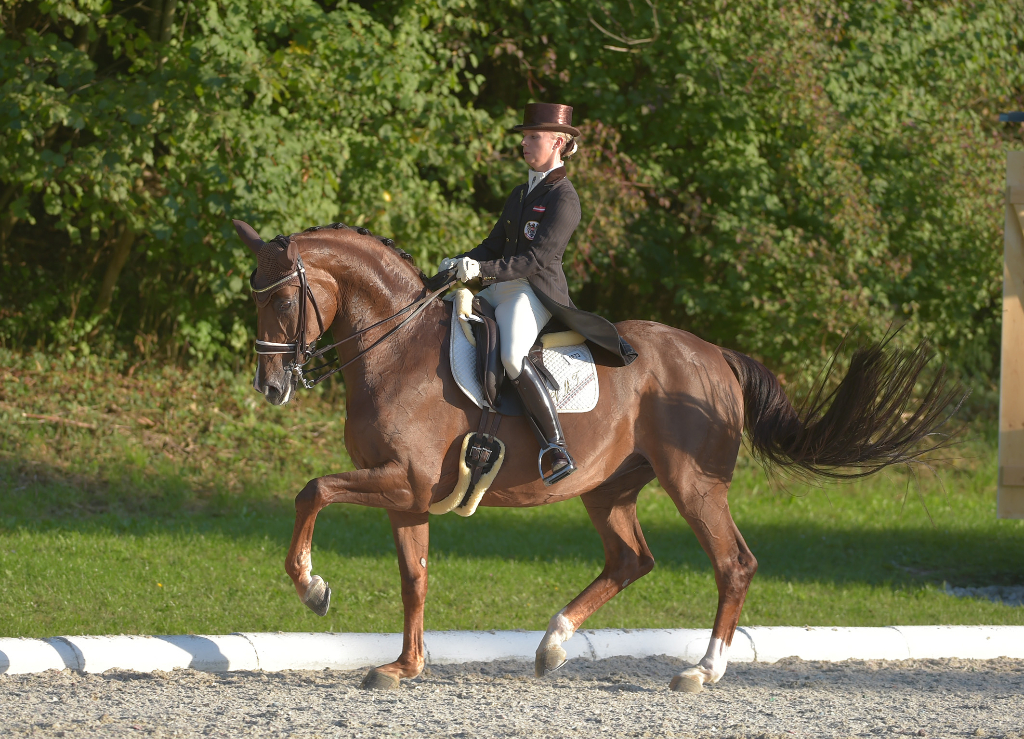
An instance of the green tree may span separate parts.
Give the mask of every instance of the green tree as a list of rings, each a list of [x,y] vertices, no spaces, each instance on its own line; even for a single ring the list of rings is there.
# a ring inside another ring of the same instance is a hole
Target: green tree
[[[489,173],[502,127],[460,99],[467,56],[425,28],[440,22],[441,10],[408,8],[387,28],[358,7],[342,3],[328,11],[308,0],[157,3],[152,9],[126,2],[6,2],[4,6],[0,61],[3,74],[0,145],[6,215],[0,246],[4,267],[2,340],[19,346],[56,341],[80,347],[133,342],[145,353],[158,346],[204,358],[236,354],[249,343],[251,318],[245,283],[252,259],[231,231],[230,217],[248,219],[267,236],[341,219],[390,234],[426,261],[481,224],[463,183]],[[459,34],[470,32],[474,21],[465,20]]]
[[[491,109],[532,99],[571,101],[580,120],[595,121],[622,137],[618,145],[638,170],[633,182],[646,195],[642,215],[625,192],[619,222],[628,222],[628,250],[618,242],[603,261],[592,256],[602,248],[591,240],[576,287],[584,305],[617,318],[642,315],[691,329],[705,338],[749,351],[776,368],[804,375],[850,331],[854,339],[877,338],[891,324],[906,324],[907,339],[929,336],[952,364],[981,377],[991,372],[998,355],[1001,278],[1000,251],[1002,168],[1006,145],[995,113],[1024,104],[1024,68],[1021,64],[1024,6],[999,2],[867,3],[825,1],[657,4],[649,2],[565,2],[489,5],[486,12],[494,31],[477,42],[487,80],[475,104]]]
[[[245,353],[253,325],[244,282],[253,261],[232,235],[229,218],[246,218],[266,236],[340,219],[393,237],[425,267],[482,239],[523,168],[510,127],[530,100],[570,102],[585,133],[582,151],[569,167],[585,211],[566,263],[577,303],[616,319],[652,317],[755,355],[791,379],[803,378],[848,331],[855,340],[878,337],[890,324],[906,324],[907,339],[929,336],[954,366],[977,377],[992,373],[998,355],[1002,165],[1008,139],[995,113],[1024,106],[1024,8],[993,0],[931,2],[822,0],[667,3],[645,0],[552,1],[398,0],[358,4],[252,0],[52,1],[0,0],[0,341],[9,346],[54,345],[70,347],[225,359]]]

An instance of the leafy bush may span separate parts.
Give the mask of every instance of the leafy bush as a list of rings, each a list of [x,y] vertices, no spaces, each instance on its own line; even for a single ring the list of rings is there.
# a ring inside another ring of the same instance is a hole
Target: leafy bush
[[[891,324],[907,323],[906,338],[930,337],[959,372],[986,379],[995,371],[999,340],[1003,159],[1012,132],[995,121],[999,111],[1024,106],[1022,6],[997,0],[922,3],[825,0],[684,3],[421,0],[335,4],[298,0],[156,0],[148,5],[98,0],[4,1],[0,42],[0,218],[0,342],[9,347],[57,345],[80,351],[156,353],[224,362],[246,350],[253,324],[245,283],[252,259],[232,235],[230,217],[246,218],[266,236],[340,219],[393,237],[425,267],[481,238],[523,168],[508,130],[528,100],[571,102],[587,134],[569,172],[583,199],[584,217],[566,261],[573,291],[580,306],[618,318],[658,319],[755,355],[792,380],[804,379],[843,335],[875,338]]]
[[[4,181],[3,290],[8,299],[0,334],[7,345],[90,342],[107,330],[115,343],[133,343],[145,353],[158,346],[206,359],[233,357],[248,340],[252,318],[245,283],[252,257],[234,235],[229,218],[245,218],[269,236],[335,220],[353,221],[397,236],[413,254],[426,261],[466,231],[485,228],[463,184],[490,171],[503,127],[459,99],[465,58],[423,27],[442,12],[409,7],[390,29],[356,6],[342,4],[329,12],[312,2],[155,2],[150,10],[134,3],[85,0],[81,2],[7,3],[0,54],[3,76],[0,147]],[[108,314],[83,337],[76,329],[85,317]]]
[[[629,246],[600,261],[587,260],[580,287],[584,304],[620,318],[639,314],[691,329],[707,339],[741,348],[790,373],[814,365],[850,330],[856,338],[878,337],[890,323],[908,323],[907,338],[931,337],[952,363],[970,374],[990,374],[998,357],[1004,140],[995,113],[1022,105],[1021,41],[1024,15],[1019,5],[991,2],[910,4],[899,1],[860,3],[809,0],[785,3],[549,3],[518,13],[496,10],[491,22],[507,17],[487,58],[507,71],[485,70],[487,78],[508,76],[514,68],[531,82],[533,95],[576,102],[576,114],[620,132],[619,150],[631,155],[645,197],[642,215],[630,204]]]

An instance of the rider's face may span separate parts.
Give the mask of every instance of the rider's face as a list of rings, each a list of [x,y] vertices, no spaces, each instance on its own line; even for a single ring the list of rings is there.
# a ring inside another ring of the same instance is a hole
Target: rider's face
[[[524,159],[529,166],[536,171],[541,172],[547,171],[560,162],[558,142],[562,140],[562,136],[553,132],[543,131],[528,131],[523,134],[522,144]]]

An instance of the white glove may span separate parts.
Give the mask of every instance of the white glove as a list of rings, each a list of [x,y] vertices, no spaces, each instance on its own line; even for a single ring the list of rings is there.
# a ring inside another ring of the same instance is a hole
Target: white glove
[[[437,272],[441,273],[446,271],[457,264],[459,260],[456,258],[450,257],[442,259]]]
[[[468,257],[463,257],[458,260],[458,272],[457,276],[459,281],[467,282],[480,275],[480,266],[479,262]]]

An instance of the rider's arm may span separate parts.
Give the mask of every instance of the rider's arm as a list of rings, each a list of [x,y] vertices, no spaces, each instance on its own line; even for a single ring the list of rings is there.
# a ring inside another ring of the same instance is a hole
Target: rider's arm
[[[574,189],[570,188],[558,188],[542,200],[545,208],[543,215],[535,217],[538,222],[535,238],[528,242],[525,236],[519,237],[529,246],[514,257],[503,259],[480,260],[481,277],[504,281],[529,277],[550,268],[562,269],[561,262],[566,246],[581,218],[580,202]],[[468,256],[476,258],[471,251]]]
[[[477,246],[468,252],[458,255],[458,257],[469,257],[480,262],[493,260],[501,257],[504,243],[504,231],[502,227],[502,219],[499,218],[492,229],[489,235]]]
[[[478,246],[467,252],[456,255],[456,258],[468,257],[479,262],[489,261],[501,258],[507,241],[504,224],[511,216],[511,209],[520,207],[522,196],[519,192],[526,187],[522,185],[513,190],[506,202],[502,212],[497,220],[490,233]]]

